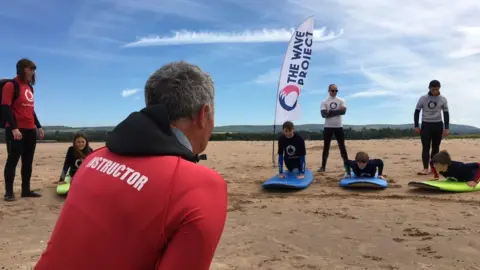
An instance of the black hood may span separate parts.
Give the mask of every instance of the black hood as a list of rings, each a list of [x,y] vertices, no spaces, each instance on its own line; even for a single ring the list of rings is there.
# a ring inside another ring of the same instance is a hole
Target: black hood
[[[124,120],[115,127],[109,134],[106,143],[106,147],[113,153],[124,156],[178,156],[186,160],[194,162],[198,162],[198,156],[193,154],[189,149],[180,143],[176,136],[172,131],[166,108],[162,105],[152,105],[146,107],[140,111],[132,113]]]

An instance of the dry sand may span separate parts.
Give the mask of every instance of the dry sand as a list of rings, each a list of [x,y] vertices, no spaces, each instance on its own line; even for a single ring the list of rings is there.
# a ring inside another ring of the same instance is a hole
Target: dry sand
[[[386,162],[385,172],[390,180],[390,187],[383,191],[368,192],[343,190],[338,187],[338,180],[343,173],[337,145],[332,145],[326,174],[315,173],[315,181],[308,189],[294,193],[264,193],[260,188],[260,184],[276,172],[271,163],[271,142],[211,142],[208,148],[209,160],[202,163],[219,171],[228,182],[229,194],[228,220],[211,269],[270,269],[274,270],[299,269],[480,269],[480,192],[457,194],[414,192],[406,184],[412,180],[426,180],[427,177],[417,176],[415,172],[421,168],[419,139],[413,140],[390,140],[348,141],[347,146],[351,158],[360,150],[366,151],[373,157],[381,158]],[[14,202],[0,202],[0,248],[0,269],[31,269],[46,245],[62,204],[62,199],[55,195],[53,182],[58,178],[67,144],[39,144],[34,164],[33,187],[41,189],[44,196],[39,199],[19,199]],[[479,161],[480,140],[449,140],[442,142],[442,149],[448,149],[455,159],[465,161]],[[322,143],[308,141],[307,167],[316,170],[320,162]],[[2,146],[0,164],[4,164],[6,153]],[[20,183],[18,179],[15,186],[18,192]]]

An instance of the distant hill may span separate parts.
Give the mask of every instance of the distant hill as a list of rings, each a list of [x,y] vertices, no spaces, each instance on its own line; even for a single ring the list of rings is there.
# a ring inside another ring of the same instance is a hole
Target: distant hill
[[[227,126],[221,126],[215,127],[214,132],[219,133],[224,133],[228,132],[233,133],[269,133],[273,131],[273,125],[229,125]],[[62,132],[75,132],[80,130],[105,131],[111,131],[114,126],[86,127],[51,126],[45,126],[44,129],[48,132],[53,132],[57,131]],[[345,128],[351,128],[355,130],[360,130],[364,128],[371,129],[391,128],[392,129],[409,129],[413,127],[413,124],[401,124],[397,125],[391,124],[373,124],[369,125],[345,125]],[[450,124],[450,133],[467,134],[480,134],[480,128],[474,127],[474,126]],[[318,131],[323,130],[323,124],[306,124],[296,126],[296,130],[311,131]],[[277,126],[275,131],[279,132],[281,130],[281,126]]]
[[[223,126],[215,127],[214,132],[224,133],[228,132],[235,133],[252,133],[273,132],[273,125],[231,125],[229,126]],[[351,128],[355,130],[360,130],[364,128],[369,129],[380,129],[384,128],[399,129],[409,129],[413,128],[413,123],[411,124],[401,124],[397,125],[391,124],[381,124],[359,125],[344,125],[345,128]],[[450,124],[450,133],[467,134],[473,134],[480,133],[480,128],[474,127],[475,126],[462,125]],[[323,124],[307,124],[296,126],[296,130],[311,131],[318,131],[323,130]],[[276,131],[280,131],[282,126],[278,125],[276,127]]]

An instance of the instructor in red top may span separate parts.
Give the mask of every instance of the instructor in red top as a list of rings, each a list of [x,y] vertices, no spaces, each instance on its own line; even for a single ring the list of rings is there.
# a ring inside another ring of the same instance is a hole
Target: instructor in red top
[[[34,269],[39,270],[92,270],[96,269],[135,270],[208,270],[223,230],[226,218],[227,198],[226,182],[220,175],[211,169],[198,164],[197,155],[205,150],[214,126],[214,87],[210,76],[196,66],[183,62],[176,62],[165,65],[150,76],[145,86],[146,108],[131,114],[112,130],[105,146],[87,156],[74,177],[70,190],[45,251]]]
[[[17,76],[11,81],[6,82],[3,86],[1,103],[2,111],[2,117],[5,122],[5,138],[8,156],[4,170],[5,188],[4,200],[11,201],[15,200],[13,187],[17,164],[20,159],[22,163],[21,171],[22,185],[21,197],[41,197],[39,193],[30,190],[30,183],[32,172],[32,166],[36,147],[37,133],[37,128],[40,138],[43,138],[44,132],[36,115],[34,108],[34,101],[33,86],[35,83],[35,75],[36,65],[30,60],[26,59],[22,59],[17,62],[16,68]]]

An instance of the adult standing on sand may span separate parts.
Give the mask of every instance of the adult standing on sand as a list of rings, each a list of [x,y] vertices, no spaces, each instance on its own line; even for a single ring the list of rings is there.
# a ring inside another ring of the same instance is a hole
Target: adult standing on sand
[[[447,98],[440,93],[441,83],[437,80],[432,80],[429,84],[429,92],[419,98],[414,114],[414,124],[415,132],[421,136],[422,148],[422,153],[423,171],[416,173],[419,175],[428,175],[429,173],[428,166],[432,157],[439,152],[442,136],[448,136],[449,132],[449,111]],[[420,111],[422,111],[422,120],[421,127],[420,129],[419,122]],[[442,120],[442,110],[443,112],[443,116],[444,124]],[[431,154],[430,151],[430,145],[431,147]]]
[[[164,66],[151,75],[145,86],[146,107],[140,111],[132,113],[111,131],[104,147],[91,153],[79,168],[47,247],[36,266],[36,270],[134,269],[177,270],[208,270],[223,230],[226,218],[227,202],[226,182],[220,175],[211,169],[197,164],[197,155],[205,150],[214,126],[214,86],[210,76],[194,65],[183,62],[174,62]]]
[[[322,158],[322,163],[321,167],[317,172],[324,172],[326,168],[327,159],[328,159],[331,141],[334,135],[339,147],[340,153],[344,163],[348,161],[348,155],[345,144],[345,138],[343,126],[343,121],[342,117],[346,112],[346,105],[345,100],[337,96],[338,90],[337,86],[335,84],[331,84],[328,88],[329,95],[326,99],[322,101],[321,106],[321,116],[325,119],[323,136],[324,138],[324,144]]]
[[[5,128],[5,139],[8,155],[4,170],[5,188],[4,201],[14,201],[15,197],[13,187],[17,164],[20,159],[22,163],[21,170],[21,176],[22,180],[21,189],[21,197],[41,197],[39,193],[32,191],[30,185],[34,155],[36,147],[37,130],[40,138],[43,138],[44,132],[38,119],[34,109],[34,90],[36,65],[30,59],[20,59],[16,65],[16,72],[17,76],[12,80],[8,80],[3,84],[2,91],[1,105],[2,109],[2,120],[0,125]]]

